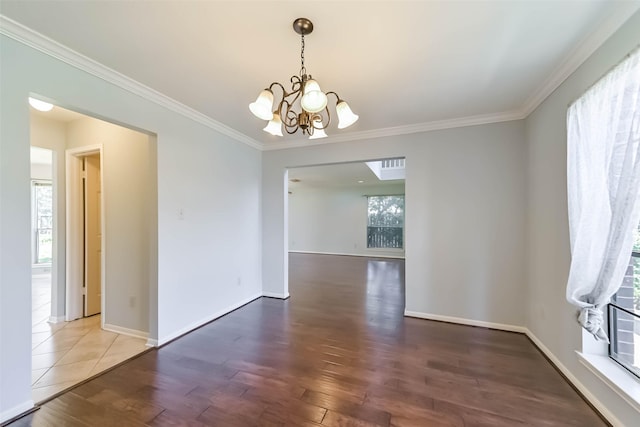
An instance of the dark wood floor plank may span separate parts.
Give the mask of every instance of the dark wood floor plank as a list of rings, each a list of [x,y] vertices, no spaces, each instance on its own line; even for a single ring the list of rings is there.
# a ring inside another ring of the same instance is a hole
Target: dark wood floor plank
[[[599,426],[606,425],[555,370],[524,335],[519,334],[404,317],[404,261],[304,254],[291,254],[290,259],[290,299],[285,301],[268,298],[259,299],[165,346],[145,354],[50,401],[39,410],[16,422],[15,426],[97,427],[104,426],[243,426],[385,426],[440,427]]]
[[[310,390],[306,390],[301,399],[304,401],[320,407],[346,415],[350,417],[382,426],[389,426],[391,415],[390,413],[376,408],[342,399],[337,399],[330,395]]]

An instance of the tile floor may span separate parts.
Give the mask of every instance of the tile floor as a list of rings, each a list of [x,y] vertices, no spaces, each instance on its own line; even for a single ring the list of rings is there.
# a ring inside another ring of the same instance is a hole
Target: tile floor
[[[32,399],[38,403],[59,392],[127,359],[147,349],[145,340],[102,330],[100,326],[100,315],[76,320],[71,322],[49,323],[50,309],[50,275],[43,274],[32,276],[33,319],[32,368]]]

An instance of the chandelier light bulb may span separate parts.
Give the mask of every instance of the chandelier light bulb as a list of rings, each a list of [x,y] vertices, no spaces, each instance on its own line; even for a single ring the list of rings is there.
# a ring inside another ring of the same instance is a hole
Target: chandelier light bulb
[[[265,128],[263,130],[275,136],[283,136],[282,129],[282,122],[280,116],[277,112],[273,112],[273,117],[269,122]]]
[[[339,122],[338,127],[339,129],[343,129],[350,126],[358,120],[359,116],[353,113],[349,106],[346,102],[341,100],[336,106],[336,110],[338,117]]]
[[[273,115],[272,111],[274,98],[272,92],[268,89],[264,89],[259,95],[255,102],[251,103],[249,106],[250,111],[257,117],[263,120],[273,120]]]
[[[30,105],[35,109],[39,111],[46,112],[50,111],[53,108],[53,104],[29,97],[28,100]]]
[[[313,133],[309,138],[310,139],[318,139],[325,138],[328,136],[325,132],[321,127],[323,123],[319,120],[314,120],[313,125],[314,128]]]
[[[311,79],[305,82],[304,89],[304,94],[301,100],[301,105],[304,110],[310,113],[316,113],[322,111],[326,107],[327,103],[327,96],[322,92],[318,83],[315,80]]]

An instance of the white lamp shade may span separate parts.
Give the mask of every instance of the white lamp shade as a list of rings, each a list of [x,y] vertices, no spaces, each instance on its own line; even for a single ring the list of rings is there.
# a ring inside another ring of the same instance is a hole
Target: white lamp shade
[[[319,139],[328,137],[324,130],[319,128],[322,124],[320,120],[316,120],[313,122],[319,126],[314,126],[314,131],[313,135],[310,136],[309,139]]]
[[[345,101],[341,101],[336,105],[336,110],[339,122],[338,123],[338,128],[343,129],[350,126],[358,120],[359,116],[353,113],[348,105]]]
[[[29,100],[29,104],[35,109],[43,112],[47,112],[51,110],[53,108],[53,104],[29,97],[28,100]]]
[[[272,111],[273,107],[273,94],[270,90],[266,89],[261,92],[256,101],[250,104],[249,107],[250,111],[257,117],[264,120],[273,120],[273,115]]]
[[[275,136],[283,136],[282,129],[282,122],[278,113],[273,113],[273,117],[269,122],[265,128],[263,130]]]
[[[301,105],[304,110],[310,113],[314,113],[322,111],[326,107],[327,103],[327,96],[322,92],[318,83],[315,80],[311,79],[305,82],[304,93],[303,97],[301,99]]]

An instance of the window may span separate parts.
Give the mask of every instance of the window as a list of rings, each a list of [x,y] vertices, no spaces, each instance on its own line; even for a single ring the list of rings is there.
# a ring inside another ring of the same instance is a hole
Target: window
[[[621,287],[613,297],[608,310],[609,334],[610,338],[609,353],[611,358],[636,375],[640,377],[640,224],[634,232],[634,243],[632,255]]]
[[[33,181],[32,184],[33,227],[32,225],[33,239],[33,264],[40,264],[51,263],[52,259],[52,243],[53,239],[52,228],[52,187],[51,182],[41,181]]]
[[[393,195],[389,196],[368,196],[368,203],[367,248],[403,248],[404,208],[404,195]]]

